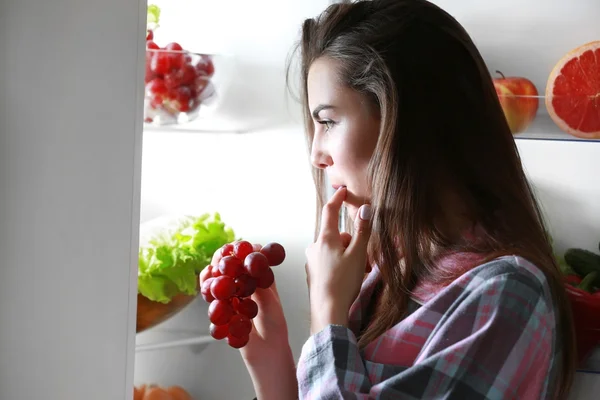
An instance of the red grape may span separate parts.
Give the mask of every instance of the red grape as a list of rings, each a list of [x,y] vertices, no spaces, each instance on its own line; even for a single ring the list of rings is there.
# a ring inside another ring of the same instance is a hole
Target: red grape
[[[265,255],[268,260],[270,266],[276,266],[281,264],[285,259],[286,256],[284,247],[278,243],[273,242],[266,245],[259,251]]]
[[[212,295],[215,299],[222,300],[226,300],[232,297],[236,290],[236,286],[233,278],[229,276],[221,276],[214,279],[210,286],[210,290]]]
[[[166,94],[168,89],[167,88],[163,80],[159,78],[157,78],[152,80],[147,84],[146,85],[146,91],[147,91],[152,95],[162,95]]]
[[[196,72],[193,66],[189,64],[187,64],[183,66],[184,67],[180,70],[181,72],[181,84],[188,86],[192,86],[194,84],[196,76]]]
[[[223,275],[219,269],[218,267],[213,267],[212,273],[212,277],[216,278]]]
[[[185,57],[182,46],[177,43],[173,42],[166,45],[165,49],[168,53],[168,60],[169,70],[181,68],[183,66]]]
[[[257,285],[256,279],[255,279],[248,275],[242,273],[235,281],[236,287],[236,291],[235,295],[239,297],[249,297],[255,292]]]
[[[271,268],[270,268],[262,274],[257,280],[257,287],[261,288],[262,289],[266,289],[270,287],[274,282],[275,278],[274,279],[274,274]]]
[[[147,30],[147,34],[146,39],[148,41],[152,41],[154,37],[153,30]]]
[[[165,46],[165,49],[171,51],[176,51],[180,52],[184,50],[183,49],[181,45],[175,42],[171,42]]]
[[[197,96],[198,95],[202,94],[204,90],[207,86],[209,82],[205,77],[197,77],[199,78],[195,79],[194,85],[194,89]]]
[[[178,104],[177,109],[182,112],[188,112],[190,109],[190,103],[192,99],[191,90],[186,86],[181,86],[176,88],[174,94],[174,99]]]
[[[183,75],[183,71],[181,70],[172,70],[172,71],[166,74],[165,74],[164,78],[165,86],[170,89],[173,89],[179,87],[182,83]]]
[[[240,300],[238,304],[234,304],[234,310],[241,314],[246,316],[251,319],[255,318],[258,313],[258,306],[256,302],[249,298],[245,298]]]
[[[206,270],[207,270],[207,271],[206,275],[207,274],[206,278],[208,278],[212,277],[212,265],[208,264],[210,265],[208,265],[203,269]]]
[[[262,247],[260,244],[253,244],[253,252],[260,252],[260,251]]]
[[[233,316],[229,322],[229,335],[239,338],[245,337],[249,335],[252,329],[252,324],[249,318],[242,314],[238,314]]]
[[[227,341],[228,345],[234,348],[238,349],[243,347],[247,344],[249,340],[249,336],[241,337],[243,338],[238,338],[229,334],[227,337]]]
[[[156,74],[163,75],[169,72],[170,68],[169,67],[169,62],[168,53],[161,51],[156,51],[151,60],[150,67],[151,71]]]
[[[156,43],[151,40],[150,40],[146,42],[146,49],[151,50],[157,50],[161,48],[156,44]],[[151,52],[152,55],[155,52]]]
[[[209,303],[216,299],[214,299],[214,297],[211,292],[211,285],[215,278],[210,277],[203,282],[201,288],[201,294],[204,300]]]
[[[227,337],[229,333],[229,327],[227,324],[218,326],[211,323],[210,326],[210,335],[214,338],[218,340],[219,340],[223,339]]]
[[[234,254],[238,259],[243,260],[251,253],[253,252],[253,249],[252,244],[246,241],[241,241],[234,244]]]
[[[210,56],[204,55],[203,55],[201,61],[197,64],[196,68],[197,72],[201,75],[205,75],[209,77],[213,75],[215,70],[214,65]]]
[[[246,257],[244,261],[244,266],[248,274],[253,277],[257,278],[264,274],[269,267],[269,262],[266,256],[259,252],[253,252]]]
[[[234,256],[225,256],[220,260],[219,265],[219,269],[222,274],[235,278],[239,277],[244,271],[243,262],[239,259]]]
[[[234,314],[234,310],[228,301],[224,300],[215,300],[210,303],[208,310],[208,315],[209,319],[213,324],[217,326],[226,325]]]
[[[232,244],[225,244],[221,249],[221,254],[223,257],[233,255],[234,245]]]

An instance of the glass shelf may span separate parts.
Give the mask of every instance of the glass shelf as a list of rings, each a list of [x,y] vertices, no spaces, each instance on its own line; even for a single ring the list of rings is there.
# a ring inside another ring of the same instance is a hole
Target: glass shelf
[[[600,374],[600,347],[597,347],[592,354],[582,366],[578,368],[577,372],[587,373]]]
[[[560,130],[560,129],[553,121],[548,114],[539,114],[532,123],[526,130],[525,132],[514,135],[515,140],[537,140],[564,141],[587,142],[600,142],[600,139],[585,139],[576,137]]]
[[[155,328],[139,334],[136,337],[136,352],[152,351],[182,347],[190,347],[206,345],[219,342],[210,336],[208,331],[204,331],[183,329],[165,329]]]
[[[595,135],[579,133],[575,135],[568,132],[564,121],[557,123],[551,116],[546,103],[551,103],[554,110],[563,117],[571,120],[570,126],[578,126],[582,120],[592,124],[600,120],[600,100],[595,96],[590,97],[585,95],[571,96],[555,96],[551,99],[544,96],[499,95],[500,102],[512,130],[517,131],[514,135],[515,140],[585,141],[600,142],[600,133]],[[594,139],[588,136],[596,136]],[[585,129],[580,128],[583,132]],[[596,131],[600,131],[599,127]]]

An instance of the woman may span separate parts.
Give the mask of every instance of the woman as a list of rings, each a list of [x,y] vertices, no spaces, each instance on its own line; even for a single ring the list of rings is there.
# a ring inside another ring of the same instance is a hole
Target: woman
[[[307,251],[306,269],[311,311],[311,333],[296,368],[288,342],[286,324],[276,289],[260,290],[253,296],[260,308],[251,339],[242,352],[259,400],[280,399],[422,399],[426,398],[465,399],[518,399],[565,398],[574,372],[574,337],[569,306],[538,207],[524,175],[516,147],[484,62],[465,30],[450,16],[425,0],[373,0],[331,5],[320,17],[304,21],[301,40],[303,105],[320,210],[315,241]],[[354,236],[338,232],[337,221],[343,203],[354,221]],[[339,190],[325,203],[324,175]]]

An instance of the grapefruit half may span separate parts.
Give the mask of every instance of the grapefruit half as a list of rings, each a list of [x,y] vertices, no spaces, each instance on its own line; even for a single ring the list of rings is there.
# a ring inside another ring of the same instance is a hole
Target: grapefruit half
[[[552,71],[547,81],[545,102],[550,116],[555,123],[564,131],[576,137],[587,139],[600,139],[600,41],[595,41],[583,45],[572,50],[560,59]]]

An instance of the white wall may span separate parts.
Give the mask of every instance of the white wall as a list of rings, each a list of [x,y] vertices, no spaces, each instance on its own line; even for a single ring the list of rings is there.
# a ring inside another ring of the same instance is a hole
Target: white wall
[[[138,0],[56,0],[50,1],[0,1],[0,178],[0,399],[5,400],[123,400],[131,398],[133,377],[137,250],[140,190],[142,98],[145,21],[139,17],[146,5]]]
[[[307,334],[307,298],[304,289],[304,248],[311,242],[314,211],[314,196],[301,129],[298,125],[276,127],[247,135],[146,132],[143,158],[142,221],[167,214],[218,210],[239,235],[261,242],[280,240],[290,254],[286,263],[275,271],[290,326],[291,341],[296,357]],[[235,0],[213,4],[207,2],[162,0],[157,2],[164,10],[161,36],[165,41],[178,40],[196,51],[219,51],[236,53],[239,64],[259,66],[251,72],[239,69],[242,90],[236,92],[248,101],[240,111],[255,110],[257,99],[266,99],[261,110],[275,117],[281,112],[284,61],[303,18],[318,13],[328,2],[324,0],[307,2],[265,0],[250,2]],[[571,48],[600,36],[596,19],[600,12],[600,3],[592,1],[505,0],[501,2],[451,1],[435,1],[446,8],[462,22],[474,37],[491,69],[500,69],[507,75],[528,75],[543,93],[546,77],[557,59]],[[600,193],[597,175],[600,144],[532,141],[520,141],[519,146],[526,169],[538,190],[559,248],[574,246],[594,248],[600,239]],[[182,384],[200,399],[252,399],[251,385],[238,354],[220,342],[194,349],[186,348],[137,353],[136,383]],[[206,330],[206,305],[198,301],[165,325],[137,337],[143,343],[166,337],[159,331]],[[592,399],[599,388],[600,380],[594,375],[581,375],[573,395],[579,399]],[[220,187],[223,177],[246,175],[238,186]],[[177,22],[168,20],[168,13],[177,13]],[[246,92],[250,72],[252,89]]]

